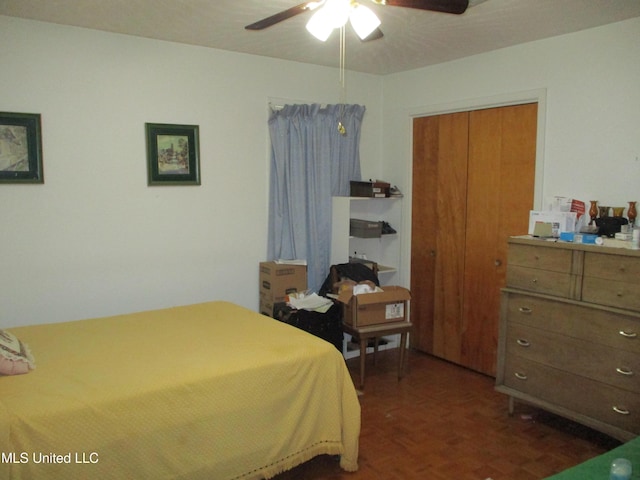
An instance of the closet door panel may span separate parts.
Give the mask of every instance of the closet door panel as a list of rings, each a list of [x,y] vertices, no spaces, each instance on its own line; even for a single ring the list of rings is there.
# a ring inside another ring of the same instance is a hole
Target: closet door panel
[[[505,108],[502,112],[503,127],[508,129],[510,135],[503,136],[500,185],[499,191],[501,196],[500,203],[510,210],[510,215],[499,215],[498,231],[501,239],[514,235],[521,235],[528,233],[529,212],[533,207],[535,176],[537,129],[537,103],[532,103]],[[507,243],[501,243],[500,258],[506,262],[507,250]],[[501,282],[504,284],[504,274]]]
[[[465,268],[465,226],[463,220],[467,214],[468,113],[463,112],[440,116],[438,172],[438,186],[435,205],[439,219],[436,231],[434,318],[434,354],[457,363],[461,362],[462,356],[460,337],[463,333],[463,275]]]
[[[412,250],[411,273],[412,303],[411,316],[415,326],[412,335],[412,347],[446,358],[460,359],[460,345],[459,338],[461,325],[462,291],[461,273],[464,268],[464,225],[455,221],[459,214],[465,216],[466,202],[466,176],[468,117],[465,112],[414,119],[414,148],[412,222]]]
[[[507,246],[508,236],[527,234],[529,213],[533,206],[537,112],[537,104],[526,104],[470,112],[469,143],[468,209],[466,229],[467,241],[463,316],[465,324],[465,333],[463,337],[464,365],[484,373],[495,375],[497,359],[497,342],[500,304],[500,289],[505,287]]]
[[[414,160],[413,165],[411,255],[411,289],[413,293],[411,304],[411,319],[414,325],[410,339],[413,347],[429,353],[433,353],[433,343],[434,321],[433,310],[435,286],[434,282],[436,239],[434,233],[438,227],[438,219],[437,210],[429,203],[434,201],[437,190],[438,159],[439,151],[438,141],[439,129],[439,117],[422,117],[414,119],[413,128],[413,144]]]
[[[461,363],[474,369],[486,373],[495,369],[495,354],[497,346],[498,322],[494,317],[499,311],[499,297],[498,280],[500,267],[497,263],[497,251],[496,232],[498,217],[504,214],[507,207],[500,203],[499,187],[500,183],[503,128],[499,109],[488,109],[470,112],[469,141],[469,165],[466,228],[467,247],[465,256],[463,315],[464,331],[461,339],[464,355]]]

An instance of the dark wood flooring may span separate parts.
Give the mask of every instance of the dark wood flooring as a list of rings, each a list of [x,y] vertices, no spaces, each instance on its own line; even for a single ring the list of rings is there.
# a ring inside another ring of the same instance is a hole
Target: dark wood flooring
[[[369,480],[373,479],[398,480],[426,479],[431,480],[539,480],[600,454],[619,445],[618,441],[582,426],[518,402],[513,416],[507,415],[508,400],[506,396],[494,391],[494,379],[419,352],[409,351],[407,374],[401,381],[397,380],[397,349],[378,352],[377,366],[368,356],[366,383],[361,397],[362,425],[360,441],[359,472],[348,473],[341,470],[336,457],[320,456],[275,478],[279,480],[333,479],[338,480]],[[354,383],[359,377],[358,358],[347,361]]]

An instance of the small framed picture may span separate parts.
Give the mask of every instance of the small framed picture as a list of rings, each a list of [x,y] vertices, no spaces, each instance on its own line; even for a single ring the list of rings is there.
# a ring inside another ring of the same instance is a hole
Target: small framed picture
[[[0,112],[0,183],[44,183],[42,159],[41,121],[40,114]]]
[[[148,185],[200,185],[199,146],[199,127],[195,125],[185,125],[146,123],[146,135],[148,166]]]

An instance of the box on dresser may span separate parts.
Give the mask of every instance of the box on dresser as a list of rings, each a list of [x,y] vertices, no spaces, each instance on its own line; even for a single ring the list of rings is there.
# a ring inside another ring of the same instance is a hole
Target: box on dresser
[[[629,440],[640,433],[640,383],[637,376],[640,371],[640,251],[628,249],[535,240],[528,237],[512,237],[509,242],[506,288],[502,292],[502,296],[496,389],[510,396],[510,411],[515,398],[567,417],[622,440]]]

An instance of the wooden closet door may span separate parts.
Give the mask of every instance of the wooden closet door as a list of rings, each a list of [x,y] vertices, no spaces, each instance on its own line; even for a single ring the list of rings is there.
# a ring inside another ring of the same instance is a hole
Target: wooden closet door
[[[411,279],[412,299],[411,318],[415,325],[411,343],[413,347],[487,374],[495,375],[500,291],[504,284],[508,236],[527,233],[529,212],[533,205],[537,112],[537,104],[529,104],[420,118],[414,119]]]
[[[460,361],[459,341],[462,325],[462,299],[464,260],[464,221],[459,220],[466,218],[468,135],[468,114],[464,112],[414,119],[414,154],[413,179],[411,289],[417,293],[412,295],[411,318],[417,319],[411,337],[412,347],[456,362]]]
[[[480,372],[495,376],[497,357],[497,343],[500,305],[500,289],[505,287],[507,243],[508,236],[527,233],[529,213],[533,206],[535,167],[537,104],[522,105],[471,111],[469,115],[469,144],[466,233],[463,309],[463,334],[461,338],[462,364]]]

